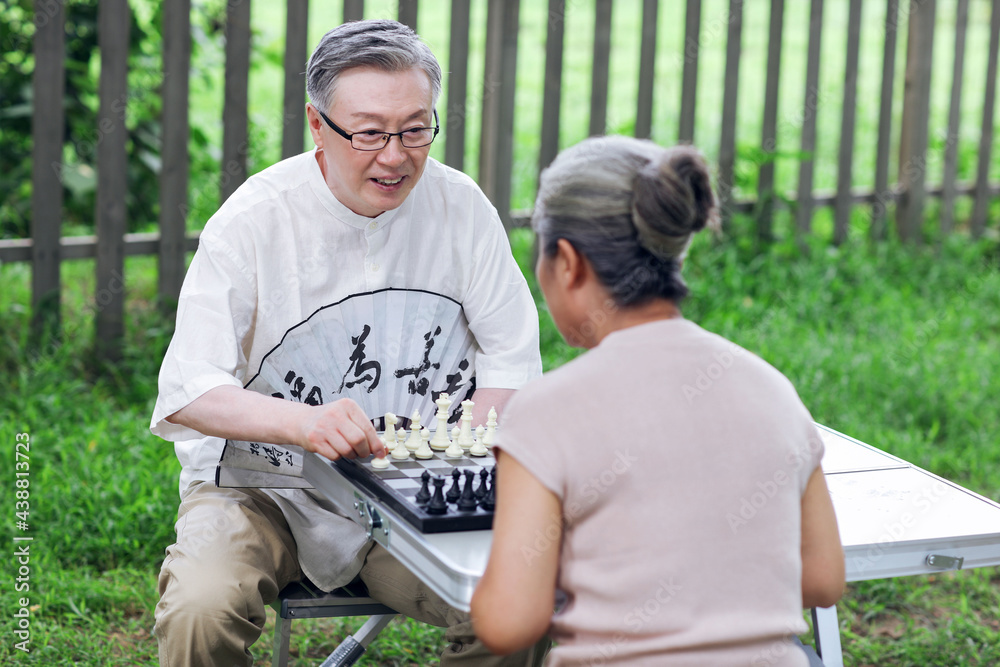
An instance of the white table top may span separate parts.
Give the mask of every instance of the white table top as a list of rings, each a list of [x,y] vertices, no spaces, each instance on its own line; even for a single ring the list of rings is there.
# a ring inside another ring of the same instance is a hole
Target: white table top
[[[823,467],[838,519],[849,581],[925,573],[955,568],[956,561],[937,558],[942,565],[934,566],[927,556],[962,558],[962,568],[1000,565],[1000,505],[875,448],[820,425],[825,447]],[[491,530],[422,535],[386,509],[378,507],[390,530],[374,532],[374,537],[452,605],[467,611],[473,590],[485,568],[491,542]],[[308,453],[303,475],[334,502],[350,510],[358,492],[332,465]]]
[[[926,558],[931,555],[962,557],[962,568],[1000,565],[1000,505],[900,459],[826,427],[820,426],[826,449],[822,463],[836,513],[846,560],[847,578],[851,581],[932,572],[947,568],[929,566]]]

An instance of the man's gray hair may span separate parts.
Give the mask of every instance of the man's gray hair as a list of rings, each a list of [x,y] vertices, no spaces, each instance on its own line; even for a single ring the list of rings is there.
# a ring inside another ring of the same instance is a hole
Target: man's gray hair
[[[441,90],[442,74],[439,63],[430,49],[410,27],[392,20],[365,20],[345,23],[327,32],[314,50],[307,65],[306,80],[307,93],[313,104],[325,112],[329,111],[339,75],[349,69],[359,67],[371,67],[387,72],[400,72],[420,67],[427,75],[431,84],[432,105],[436,104]]]

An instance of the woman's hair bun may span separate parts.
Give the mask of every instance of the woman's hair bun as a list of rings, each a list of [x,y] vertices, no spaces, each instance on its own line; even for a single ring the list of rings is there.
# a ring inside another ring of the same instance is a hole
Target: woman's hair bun
[[[658,158],[649,162],[638,171],[633,186],[632,218],[637,230],[640,244],[661,260],[683,259],[693,234],[708,226],[716,226],[718,219],[718,204],[712,188],[707,164],[699,151],[689,146],[677,146],[663,151]]]

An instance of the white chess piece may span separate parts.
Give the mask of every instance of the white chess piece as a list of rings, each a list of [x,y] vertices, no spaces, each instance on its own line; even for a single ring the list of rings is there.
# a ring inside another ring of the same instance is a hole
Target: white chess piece
[[[458,439],[460,430],[458,426],[452,428],[452,438],[451,443],[444,453],[446,457],[453,458],[460,458],[464,453],[464,451],[459,444]]]
[[[488,416],[485,434],[481,440],[485,446],[490,447],[496,442],[496,437],[497,415],[495,408],[491,407]]]
[[[382,458],[374,457],[371,462],[372,467],[375,469],[381,470],[389,468],[390,462],[388,456]],[[384,438],[379,438],[385,443]]]
[[[420,443],[417,449],[414,453],[414,456],[419,459],[428,459],[433,458],[434,454],[429,444],[430,436],[430,432],[428,428],[424,427],[420,432],[419,438]]]
[[[406,447],[404,439],[406,434],[404,429],[400,429],[397,434],[396,445],[391,454],[392,458],[398,460],[404,460],[409,458],[410,450]]]
[[[447,393],[442,393],[435,402],[438,408],[436,415],[437,423],[437,428],[432,439],[430,441],[430,445],[432,449],[440,451],[446,450],[451,443],[448,436],[448,429],[447,425],[448,415],[448,411],[452,403],[452,401]]]
[[[415,410],[411,416],[411,429],[410,434],[405,443],[406,448],[411,451],[415,451],[419,448],[421,440],[420,436],[421,432],[421,417],[418,410]]]
[[[484,444],[483,440],[485,428],[481,425],[476,428],[476,439],[469,451],[470,456],[484,456],[488,455],[489,451]]]
[[[388,447],[390,448],[394,448],[396,443],[396,435],[394,426],[398,421],[396,415],[390,412],[386,412],[384,419],[385,425],[384,438]]]
[[[461,428],[457,439],[459,444],[463,450],[469,450],[472,446],[474,442],[471,425],[473,417],[472,414],[472,409],[474,406],[474,402],[470,400],[466,400],[461,403],[462,410],[461,419]]]

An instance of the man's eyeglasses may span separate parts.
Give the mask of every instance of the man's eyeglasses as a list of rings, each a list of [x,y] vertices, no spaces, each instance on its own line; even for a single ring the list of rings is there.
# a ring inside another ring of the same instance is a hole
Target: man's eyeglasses
[[[377,151],[383,149],[393,136],[398,136],[404,148],[418,148],[426,146],[432,143],[440,129],[436,108],[434,112],[435,127],[417,127],[394,133],[374,130],[368,130],[351,134],[335,124],[317,106],[316,110],[331,129],[344,138],[350,141],[353,148],[360,151]]]

